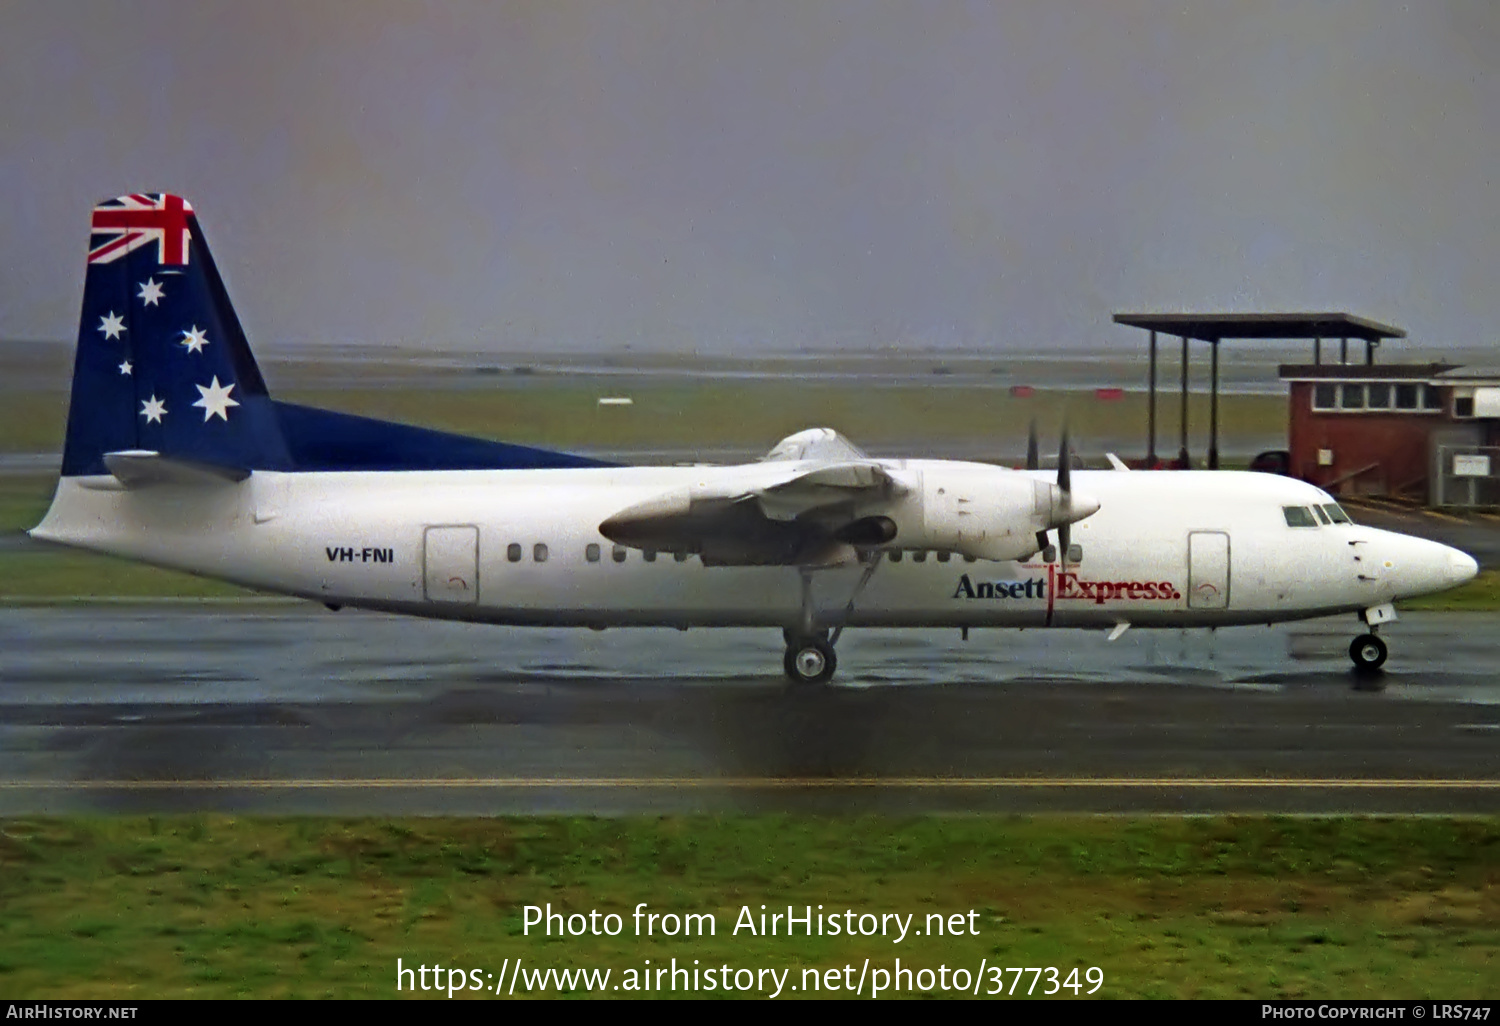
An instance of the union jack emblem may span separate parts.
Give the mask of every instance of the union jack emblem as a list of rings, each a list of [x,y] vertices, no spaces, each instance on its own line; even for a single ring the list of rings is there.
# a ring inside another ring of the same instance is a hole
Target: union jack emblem
[[[102,203],[94,208],[91,228],[92,235],[88,263],[93,264],[109,263],[138,248],[154,242],[158,245],[158,263],[165,265],[184,265],[188,262],[190,231],[188,226],[193,207],[183,199],[172,195],[133,194]]]

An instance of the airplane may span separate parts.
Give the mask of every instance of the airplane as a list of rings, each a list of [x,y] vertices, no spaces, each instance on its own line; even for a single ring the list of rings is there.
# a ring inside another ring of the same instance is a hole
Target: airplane
[[[1065,432],[1055,473],[1039,470],[1033,431],[1026,470],[952,460],[871,458],[831,428],[813,428],[785,438],[758,461],[734,466],[623,466],[588,457],[437,431],[277,401],[268,391],[190,203],[175,195],[141,193],[95,206],[61,474],[53,502],[32,537],[342,607],[505,625],[781,628],[784,672],[795,685],[820,685],[835,676],[837,640],[845,628],[1066,628],[1107,629],[1111,641],[1130,628],[1216,628],[1355,613],[1366,628],[1348,649],[1356,671],[1375,671],[1388,657],[1378,629],[1396,619],[1395,601],[1452,588],[1476,576],[1473,557],[1435,542],[1354,524],[1330,493],[1295,479],[1251,472],[1126,470],[1074,471]]]

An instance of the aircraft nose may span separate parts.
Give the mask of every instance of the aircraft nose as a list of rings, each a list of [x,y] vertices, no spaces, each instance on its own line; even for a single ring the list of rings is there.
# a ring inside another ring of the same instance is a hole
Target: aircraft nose
[[[1477,561],[1471,556],[1459,550],[1449,548],[1447,562],[1447,576],[1450,586],[1456,586],[1467,582],[1475,577],[1478,571]]]

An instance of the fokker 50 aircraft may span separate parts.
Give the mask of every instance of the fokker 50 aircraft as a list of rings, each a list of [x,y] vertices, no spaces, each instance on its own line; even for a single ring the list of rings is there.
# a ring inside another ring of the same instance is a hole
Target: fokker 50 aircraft
[[[1356,667],[1376,668],[1387,658],[1377,627],[1395,619],[1393,601],[1453,587],[1476,575],[1474,558],[1434,542],[1354,525],[1328,493],[1296,480],[1253,472],[1072,472],[1065,441],[1056,475],[967,462],[870,458],[832,430],[812,429],[785,438],[758,462],[738,466],[633,467],[294,405],[271,399],[190,205],[177,196],[134,194],[95,207],[61,479],[35,537],[340,606],[515,626],[764,626],[785,632],[784,672],[798,683],[832,678],[837,636],[845,627],[1075,628],[1218,627],[1354,613],[1369,627],[1349,648]]]

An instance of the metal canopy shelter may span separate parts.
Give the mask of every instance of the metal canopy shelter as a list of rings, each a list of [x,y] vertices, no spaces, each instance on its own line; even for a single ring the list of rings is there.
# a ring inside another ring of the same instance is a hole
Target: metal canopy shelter
[[[1311,313],[1130,313],[1113,315],[1116,323],[1148,330],[1150,339],[1147,466],[1156,465],[1157,333],[1179,336],[1181,343],[1181,397],[1179,466],[1190,466],[1187,441],[1189,340],[1205,341],[1210,345],[1211,375],[1209,469],[1218,469],[1218,393],[1219,389],[1218,348],[1222,340],[1253,339],[1314,340],[1314,364],[1322,364],[1322,339],[1340,339],[1340,364],[1348,364],[1348,342],[1351,338],[1365,341],[1365,365],[1374,365],[1374,349],[1386,338],[1406,338],[1405,330],[1342,312]]]

